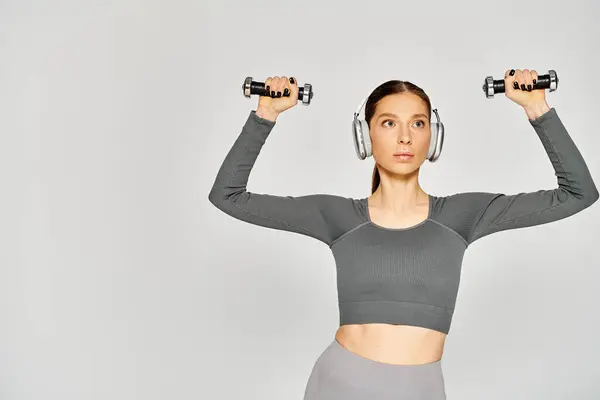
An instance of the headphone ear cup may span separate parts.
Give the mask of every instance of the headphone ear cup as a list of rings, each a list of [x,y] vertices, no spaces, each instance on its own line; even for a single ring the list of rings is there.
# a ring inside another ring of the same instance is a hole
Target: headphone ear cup
[[[360,160],[364,160],[367,156],[364,142],[363,138],[361,121],[356,118],[354,118],[352,123],[352,127],[353,137],[355,149],[357,156]]]
[[[443,145],[444,135],[444,125],[440,122],[431,123],[431,138],[430,145],[427,157],[429,161],[433,162],[437,160],[441,154],[442,149]]]
[[[438,128],[437,123],[430,123],[430,144],[426,158],[427,158],[430,162],[435,151],[436,146],[438,137]]]
[[[360,120],[360,122],[362,129],[361,128],[365,149],[366,157],[370,157],[372,154],[372,149],[370,137],[369,127],[366,121],[364,120]]]

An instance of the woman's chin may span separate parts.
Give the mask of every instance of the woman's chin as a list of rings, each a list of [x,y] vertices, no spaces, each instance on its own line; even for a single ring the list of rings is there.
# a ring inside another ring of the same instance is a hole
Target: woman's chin
[[[415,173],[419,168],[419,164],[412,162],[414,163],[393,163],[392,165],[384,166],[384,167],[390,174],[395,175],[409,175]]]

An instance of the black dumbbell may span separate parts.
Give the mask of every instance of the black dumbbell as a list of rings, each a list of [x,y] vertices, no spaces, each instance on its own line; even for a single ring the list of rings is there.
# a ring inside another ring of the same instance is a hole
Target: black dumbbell
[[[268,96],[270,94],[266,91],[264,82],[257,82],[252,80],[252,77],[247,77],[242,85],[242,89],[244,96],[248,98],[252,95]],[[305,83],[303,87],[299,87],[298,94],[298,99],[305,105],[309,105],[314,94],[311,84]]]
[[[557,90],[559,80],[555,71],[553,70],[549,70],[548,74],[543,75],[539,75],[536,81],[536,85],[533,85],[533,89],[550,89],[550,92]],[[487,76],[482,87],[483,91],[488,99],[493,98],[495,93],[504,93],[505,91],[504,79],[498,80],[494,80],[492,76]]]

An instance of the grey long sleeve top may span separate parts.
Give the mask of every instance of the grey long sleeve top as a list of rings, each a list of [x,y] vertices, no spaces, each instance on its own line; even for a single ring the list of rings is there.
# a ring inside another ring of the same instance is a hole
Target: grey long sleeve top
[[[555,110],[551,109],[537,118],[529,121],[541,141],[554,169],[558,188],[513,194],[481,192],[466,192],[443,196],[429,195],[429,212],[426,220],[408,228],[394,229],[378,226],[370,220],[366,198],[356,199],[327,194],[313,194],[295,197],[253,193],[246,190],[249,175],[257,157],[276,122],[261,118],[252,109],[240,134],[223,161],[209,195],[210,202],[234,218],[260,226],[294,232],[312,237],[328,245],[333,254],[337,269],[337,283],[340,324],[386,323],[419,326],[448,334],[456,301],[464,252],[471,243],[487,235],[500,231],[544,224],[570,216],[592,205],[600,196],[583,158]]]

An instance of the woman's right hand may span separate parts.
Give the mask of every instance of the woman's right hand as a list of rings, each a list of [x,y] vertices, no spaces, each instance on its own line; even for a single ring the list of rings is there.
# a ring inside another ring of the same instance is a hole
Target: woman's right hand
[[[270,96],[259,96],[259,100],[256,114],[263,118],[272,120],[274,121],[280,113],[294,106],[298,103],[298,87],[297,80],[292,77],[288,78],[284,76],[280,77],[276,76],[274,77],[268,77],[265,81],[265,87],[269,92]],[[284,94],[289,94],[289,96],[284,96]]]

